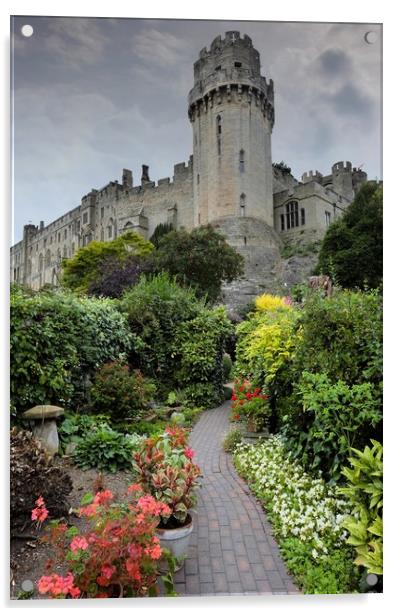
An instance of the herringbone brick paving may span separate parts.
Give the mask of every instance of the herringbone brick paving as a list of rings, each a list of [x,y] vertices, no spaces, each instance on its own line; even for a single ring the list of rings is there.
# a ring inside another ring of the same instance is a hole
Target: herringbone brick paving
[[[230,429],[229,416],[230,403],[226,402],[219,408],[203,412],[190,436],[190,445],[196,453],[194,460],[200,465],[203,475],[194,521],[194,530],[192,534],[188,556],[183,568],[175,574],[175,589],[181,595],[282,594],[295,594],[299,592],[288,573],[282,560],[270,526],[260,505],[252,495],[246,484],[237,474],[228,455],[222,449],[222,440]]]

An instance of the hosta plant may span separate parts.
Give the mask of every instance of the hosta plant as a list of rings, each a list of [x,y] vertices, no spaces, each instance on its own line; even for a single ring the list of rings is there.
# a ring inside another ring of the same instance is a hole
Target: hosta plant
[[[128,488],[125,502],[115,503],[112,491],[106,490],[99,492],[94,496],[90,494],[84,496],[80,508],[75,512],[86,520],[84,531],[57,520],[49,522],[43,540],[53,546],[56,555],[48,564],[48,571],[39,580],[37,586],[40,594],[47,595],[53,598],[96,598],[153,596],[158,594],[156,583],[159,575],[158,566],[160,558],[164,555],[155,531],[160,515],[167,515],[169,511],[167,505],[157,502],[152,496],[139,494],[133,487]],[[67,565],[68,569],[65,576],[54,572],[56,565]]]
[[[163,528],[174,528],[184,525],[187,521],[189,509],[196,504],[196,491],[199,486],[199,478],[201,474],[199,466],[192,461],[194,453],[188,446],[187,439],[188,431],[177,426],[167,426],[163,434],[147,439],[143,444],[139,451],[133,454],[133,465],[137,486],[141,487],[145,493],[152,495],[156,500],[168,506],[168,513],[161,514]]]

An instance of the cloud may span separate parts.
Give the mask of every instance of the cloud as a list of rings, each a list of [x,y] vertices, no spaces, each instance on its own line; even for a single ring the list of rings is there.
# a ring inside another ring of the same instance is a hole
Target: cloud
[[[141,32],[134,37],[132,48],[136,56],[146,64],[155,65],[162,67],[174,67],[182,62],[186,61],[187,53],[187,45],[184,39],[179,38],[168,32],[162,32],[153,28],[150,28]]]
[[[347,74],[351,66],[351,61],[347,53],[340,49],[328,49],[321,54],[318,59],[321,71],[329,78],[341,76],[343,74]]]
[[[53,20],[48,20],[48,27],[49,31],[45,41],[45,45],[48,52],[60,58],[65,65],[69,65],[75,68],[80,68],[84,65],[91,65],[98,62],[101,58],[108,43],[108,39],[101,29],[99,21],[95,19],[83,18],[56,18]]]

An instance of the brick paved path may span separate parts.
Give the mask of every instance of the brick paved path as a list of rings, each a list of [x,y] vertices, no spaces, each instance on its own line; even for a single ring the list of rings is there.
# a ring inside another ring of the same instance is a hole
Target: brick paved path
[[[228,419],[230,402],[226,402],[221,407],[202,413],[190,436],[190,445],[196,452],[194,459],[200,466],[203,474],[196,514],[194,514],[194,527],[188,555],[183,568],[175,574],[175,589],[180,595],[249,594],[298,594],[297,589],[287,572],[272,534],[271,527],[265,518],[265,513],[250,492],[245,482],[237,475],[229,456],[223,451],[222,444],[224,436],[232,427]]]

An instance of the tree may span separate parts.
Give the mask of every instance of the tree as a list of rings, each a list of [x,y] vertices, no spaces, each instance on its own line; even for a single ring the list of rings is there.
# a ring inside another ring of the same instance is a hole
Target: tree
[[[170,223],[161,223],[156,226],[156,227],[150,239],[151,243],[155,246],[156,249],[159,248],[159,243],[162,237],[167,234],[173,230],[173,225]]]
[[[72,258],[63,260],[62,265],[62,285],[76,291],[85,293],[102,273],[105,261],[110,258],[114,259],[122,265],[130,255],[134,254],[138,257],[143,257],[150,254],[154,248],[151,243],[135,232],[130,231],[109,242],[93,241],[85,247],[80,248]]]
[[[152,257],[156,271],[165,271],[176,278],[177,282],[185,286],[191,286],[199,297],[206,296],[209,302],[214,302],[220,294],[222,282],[231,282],[243,273],[243,267],[244,259],[238,252],[227,243],[224,237],[215,231],[211,225],[196,228],[190,232],[183,230],[173,231],[160,238],[158,250],[153,253]]]
[[[362,187],[351,204],[340,218],[329,227],[322,243],[316,272],[331,275],[343,288],[375,288],[381,285],[383,272],[383,191],[381,185],[370,182]]]
[[[121,297],[124,291],[128,288],[138,283],[140,276],[144,273],[151,273],[152,268],[151,263],[146,258],[131,254],[123,261],[114,256],[109,255],[100,262],[97,267],[95,279],[88,285],[88,294],[91,295],[115,298]]]

